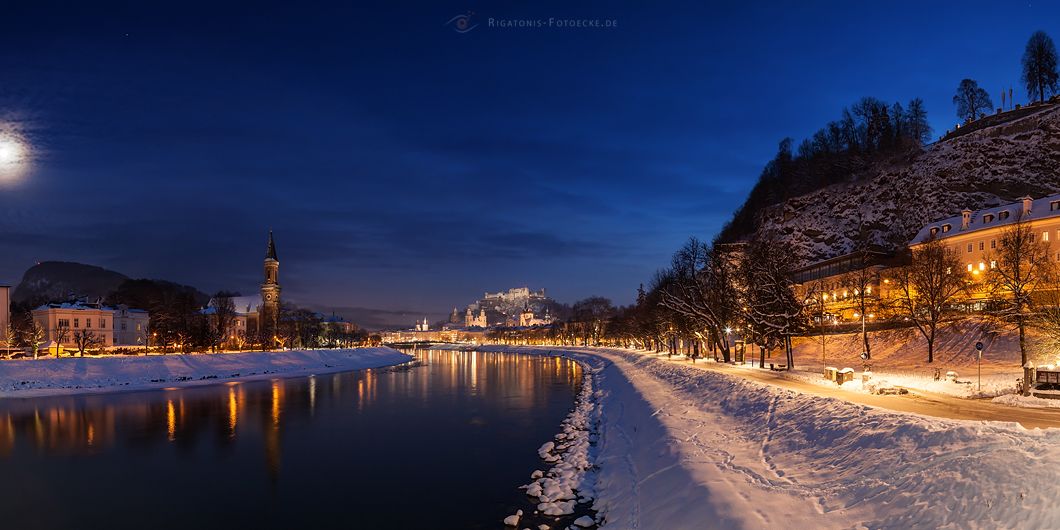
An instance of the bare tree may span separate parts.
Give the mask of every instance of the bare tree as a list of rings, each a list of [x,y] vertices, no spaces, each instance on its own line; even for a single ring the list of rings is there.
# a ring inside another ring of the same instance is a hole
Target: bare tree
[[[748,325],[752,326],[763,345],[770,348],[781,346],[785,349],[787,367],[793,369],[794,361],[790,337],[804,326],[803,304],[796,298],[791,276],[793,265],[791,254],[783,251],[781,243],[773,241],[759,241],[748,246],[743,258],[739,261],[743,276],[740,286],[744,294],[744,317]],[[765,348],[760,349],[760,367],[764,368]]]
[[[236,312],[231,293],[222,291],[215,294],[211,302],[212,315],[211,316],[210,329],[211,347],[215,352],[224,343],[230,340],[229,334],[236,317]]]
[[[1031,295],[1051,272],[1048,245],[1039,238],[1021,212],[1013,224],[1001,233],[998,243],[998,251],[987,279],[989,287],[995,300],[1001,304],[998,316],[1018,329],[1022,365],[1026,366],[1028,362],[1026,342],[1026,327],[1032,316],[1033,302]]]
[[[25,330],[24,342],[33,349],[33,358],[38,359],[39,350],[45,342],[46,336],[46,331],[40,324],[35,321],[29,321]]]
[[[866,250],[861,250],[856,253],[857,267],[846,275],[844,283],[847,288],[852,294],[854,306],[862,323],[862,331],[863,357],[866,361],[871,359],[871,349],[868,332],[867,322],[871,315],[875,315],[876,310],[880,309],[878,294],[873,295],[873,289],[878,279],[877,271],[870,265],[870,253]]]
[[[672,280],[663,294],[661,304],[683,318],[696,328],[706,330],[710,341],[720,349],[726,363],[732,359],[728,336],[739,322],[741,302],[737,282],[737,265],[739,260],[734,251],[725,251],[709,247],[692,237],[674,256],[672,263]]]
[[[969,79],[963,79],[960,84],[955,95],[953,97],[953,102],[957,107],[957,111],[958,117],[967,121],[972,121],[976,119],[982,111],[989,111],[993,108],[993,104],[988,93],[984,89],[980,88],[975,80]]]
[[[98,337],[93,331],[86,329],[81,329],[74,332],[73,337],[74,343],[78,350],[79,356],[83,357],[85,350],[95,345],[98,341]]]
[[[961,269],[961,263],[956,251],[937,240],[931,240],[913,251],[909,265],[898,269],[895,275],[900,292],[899,303],[907,316],[927,341],[928,351],[928,363],[933,362],[933,357],[937,328],[947,309],[968,287],[968,277]]]
[[[54,341],[56,344],[56,350],[55,354],[56,358],[59,358],[63,343],[70,334],[70,328],[66,325],[64,320],[60,319],[56,327]]]
[[[1039,101],[1044,101],[1046,93],[1056,93],[1060,77],[1057,70],[1057,54],[1055,46],[1051,38],[1044,31],[1036,31],[1028,40],[1022,60],[1022,78],[1027,89],[1028,95],[1033,100],[1036,95]]]

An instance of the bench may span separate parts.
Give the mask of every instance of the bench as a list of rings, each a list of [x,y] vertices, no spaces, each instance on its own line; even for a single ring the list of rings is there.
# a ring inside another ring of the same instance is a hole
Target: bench
[[[787,366],[786,364],[776,365],[774,363],[770,363],[769,366],[771,371],[783,371],[787,370]]]

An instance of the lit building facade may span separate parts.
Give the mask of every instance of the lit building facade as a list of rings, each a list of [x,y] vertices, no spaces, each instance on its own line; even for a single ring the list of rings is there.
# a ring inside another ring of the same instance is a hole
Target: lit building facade
[[[56,303],[41,306],[31,312],[33,321],[45,331],[45,340],[50,343],[54,342],[66,347],[75,347],[74,335],[79,332],[86,331],[92,332],[96,340],[96,345],[100,347],[109,347],[114,346],[113,309],[77,303]]]
[[[147,346],[149,327],[149,313],[143,310],[131,308],[124,305],[118,305],[112,312],[114,346]]]
[[[10,325],[10,286],[6,285],[0,285],[0,345],[8,339],[8,332]]]
[[[982,281],[991,268],[996,267],[996,260],[1004,233],[1020,221],[1024,222],[1036,239],[1048,246],[1048,260],[1060,262],[1060,193],[1036,199],[1027,196],[1017,202],[987,208],[975,211],[964,209],[960,215],[930,223],[924,226],[909,244],[910,249],[914,250],[932,240],[938,240],[954,251],[962,263],[963,272],[971,275],[974,282],[982,287]],[[974,300],[982,300],[990,295],[985,288],[974,289],[970,296]]]

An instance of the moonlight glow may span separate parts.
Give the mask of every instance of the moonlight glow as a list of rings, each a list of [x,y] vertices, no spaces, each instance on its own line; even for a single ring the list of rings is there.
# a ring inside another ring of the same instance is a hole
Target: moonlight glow
[[[0,184],[7,184],[15,182],[24,174],[28,166],[28,146],[22,139],[15,135],[9,133],[7,134],[0,133]]]

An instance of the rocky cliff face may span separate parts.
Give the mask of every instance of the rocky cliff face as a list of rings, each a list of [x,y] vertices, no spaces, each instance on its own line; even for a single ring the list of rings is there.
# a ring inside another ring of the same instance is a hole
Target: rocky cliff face
[[[759,225],[755,237],[775,237],[788,244],[804,264],[851,252],[864,242],[892,249],[902,248],[923,225],[935,220],[956,215],[964,208],[977,209],[1000,203],[1014,202],[1026,194],[1036,197],[1060,192],[1060,105],[1053,104],[1032,115],[1008,121],[930,146],[907,163],[876,169],[851,182],[831,186],[767,208],[759,214]]]

